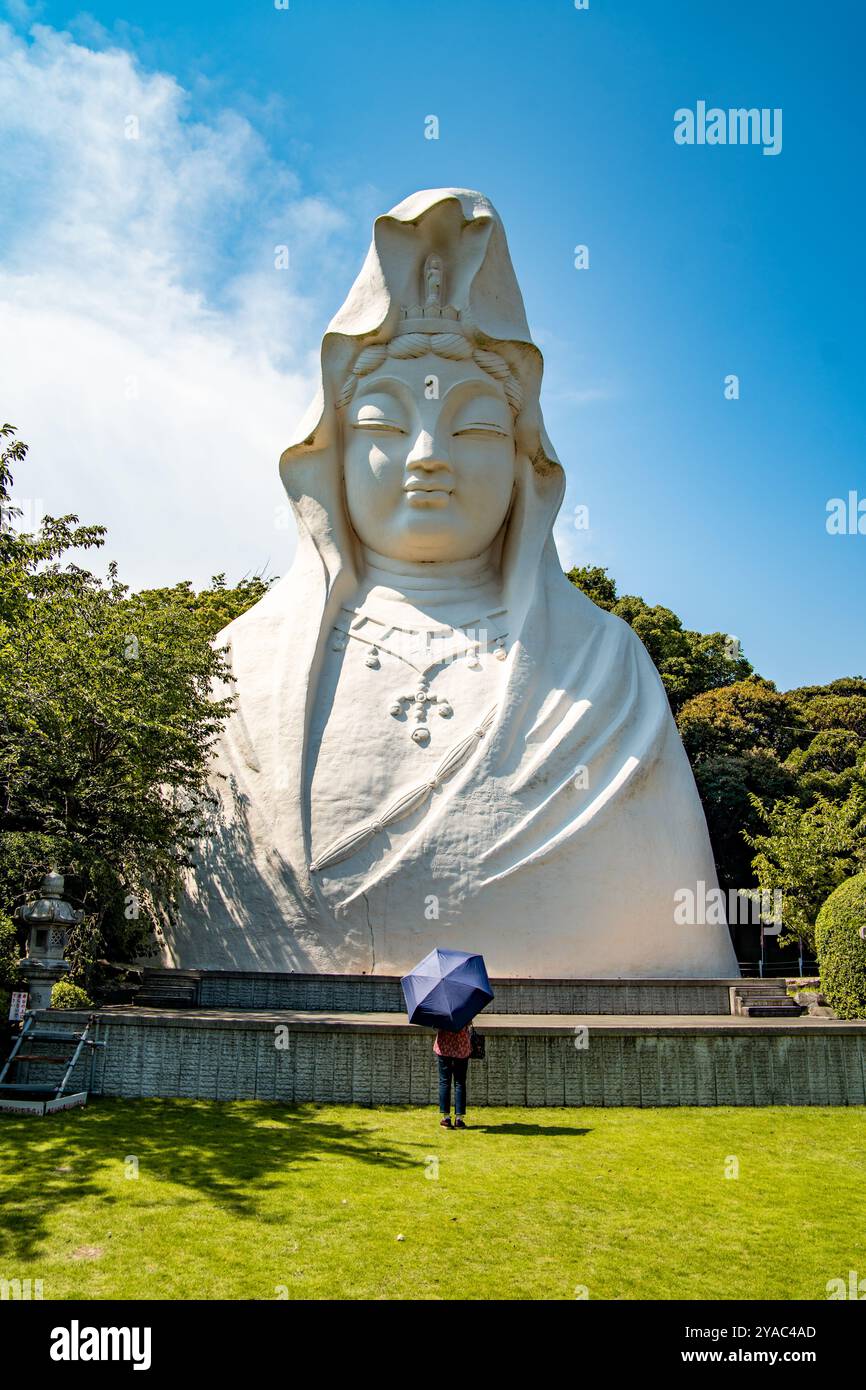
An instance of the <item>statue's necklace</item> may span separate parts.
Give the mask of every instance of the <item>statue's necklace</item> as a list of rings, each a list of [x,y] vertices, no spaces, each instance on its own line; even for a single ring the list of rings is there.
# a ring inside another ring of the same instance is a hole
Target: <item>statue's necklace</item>
[[[462,661],[471,669],[480,670],[482,651],[492,649],[498,661],[506,660],[506,609],[499,609],[457,627],[408,627],[386,622],[360,611],[346,610],[344,620],[335,624],[331,645],[334,650],[344,651],[351,639],[368,646],[365,663],[372,671],[381,669],[380,653],[387,652],[415,671],[418,677],[414,693],[393,696],[388,711],[396,719],[407,719],[411,710],[413,717],[412,739],[422,747],[430,743],[427,714],[434,705],[441,717],[450,718],[453,712],[450,702],[429,693],[430,673],[442,665]],[[424,779],[400,793],[373,817],[351,828],[321,850],[310,865],[311,873],[319,874],[347,860],[383,833],[427,806],[437,791],[468,763],[492,727],[498,708],[494,703],[462,738],[453,744]]]
[[[418,673],[413,690],[396,692],[389,698],[388,711],[393,718],[413,723],[411,734],[413,741],[423,747],[430,742],[430,731],[427,725],[428,714],[435,708],[440,717],[447,719],[454,713],[450,701],[430,691],[431,674],[439,668],[463,661],[469,669],[480,670],[482,653],[489,649],[500,662],[507,657],[505,622],[508,613],[501,608],[458,626],[438,625],[421,628],[385,621],[361,610],[345,610],[342,618],[335,624],[331,644],[334,651],[343,651],[351,639],[368,647],[365,665],[372,670],[381,670],[381,653],[386,653]]]

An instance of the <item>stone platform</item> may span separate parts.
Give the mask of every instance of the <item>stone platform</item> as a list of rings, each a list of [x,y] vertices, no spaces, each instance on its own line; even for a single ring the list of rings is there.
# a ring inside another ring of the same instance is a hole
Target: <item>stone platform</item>
[[[866,1101],[866,1023],[807,1018],[777,1020],[706,1014],[484,1013],[477,1023],[487,1038],[487,1060],[470,1063],[469,1105],[574,1106],[863,1105]],[[375,1105],[433,1105],[437,1096],[431,1031],[414,1027],[393,1011],[198,1009],[108,1008],[99,1012],[97,1037],[108,1044],[96,1057],[91,1095],[111,1097],[177,1097]],[[81,1014],[51,1012],[52,1023],[73,1031],[84,1020]]]
[[[344,975],[198,970],[146,969],[138,1002],[153,1007],[196,1007],[250,1010],[290,1010],[404,1014],[405,1006],[398,976]],[[495,998],[483,1013],[486,1020],[491,1014],[717,1015],[731,1013],[730,989],[741,984],[741,979],[549,979],[506,977],[491,980]]]

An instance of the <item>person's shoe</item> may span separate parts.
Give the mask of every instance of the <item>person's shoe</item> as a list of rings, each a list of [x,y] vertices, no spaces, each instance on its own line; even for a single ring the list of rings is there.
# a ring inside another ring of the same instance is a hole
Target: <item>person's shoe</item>
[[[454,1128],[467,1128],[463,1117],[459,1116],[455,1118]]]
[[[440,1126],[444,1128],[453,1128],[450,1116],[444,1116],[440,1121]]]

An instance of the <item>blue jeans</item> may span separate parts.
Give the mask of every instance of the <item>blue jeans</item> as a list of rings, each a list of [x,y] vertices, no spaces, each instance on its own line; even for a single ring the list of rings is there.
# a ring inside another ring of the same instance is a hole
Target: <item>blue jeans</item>
[[[468,1063],[468,1058],[454,1058],[437,1055],[439,1067],[439,1107],[442,1115],[449,1115],[451,1106],[451,1086],[453,1077],[455,1096],[455,1112],[457,1116],[465,1116],[467,1096],[466,1091],[466,1082]]]

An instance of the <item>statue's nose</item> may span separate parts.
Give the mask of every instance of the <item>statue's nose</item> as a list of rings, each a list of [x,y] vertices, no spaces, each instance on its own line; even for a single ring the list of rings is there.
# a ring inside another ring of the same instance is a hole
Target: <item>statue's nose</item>
[[[433,435],[429,431],[421,429],[406,459],[407,470],[414,468],[429,471],[449,468],[448,462],[444,457],[441,449],[437,448]]]

